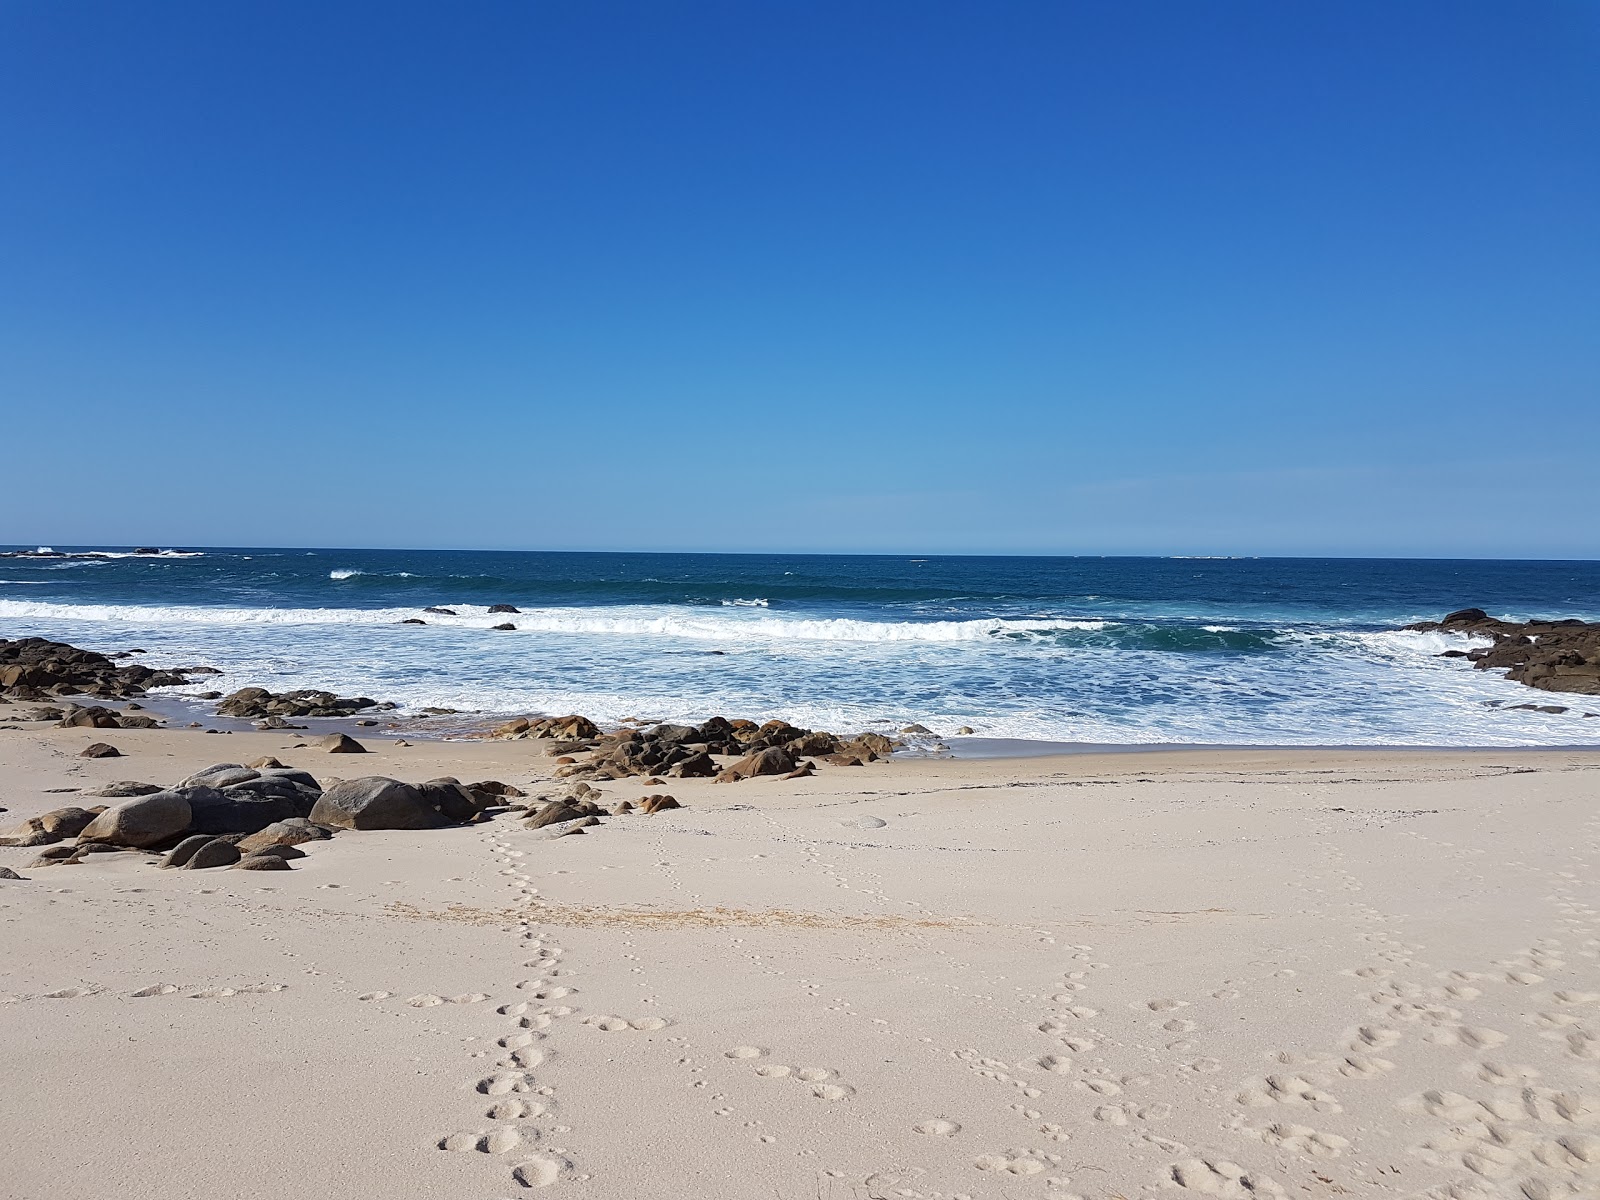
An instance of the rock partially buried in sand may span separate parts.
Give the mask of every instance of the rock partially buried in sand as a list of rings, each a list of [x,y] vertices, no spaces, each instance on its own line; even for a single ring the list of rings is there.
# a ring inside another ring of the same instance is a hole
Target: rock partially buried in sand
[[[275,769],[280,770],[287,769],[285,765],[275,757],[265,756],[245,765],[250,768],[259,771],[269,769]]]
[[[269,853],[259,853],[241,859],[229,869],[260,871],[286,871],[291,869],[287,861],[283,858],[277,855]]]
[[[449,823],[429,802],[424,793],[416,787],[386,777],[367,777],[338,782],[324,792],[313,807],[308,817],[312,823],[336,829],[368,830],[383,829],[421,829],[441,827]]]
[[[24,820],[12,833],[0,838],[0,844],[23,846],[47,845],[64,838],[76,838],[97,816],[99,812],[76,807],[64,807]]]
[[[101,798],[126,798],[152,794],[164,790],[160,785],[133,781],[116,781],[83,793],[86,796]]]
[[[122,802],[100,813],[80,834],[81,841],[97,841],[138,848],[154,846],[187,830],[192,819],[192,811],[188,800],[177,791],[164,791]]]
[[[26,881],[25,877],[21,876],[9,867],[0,867],[0,880],[19,881]]]
[[[224,838],[213,838],[195,850],[184,864],[182,870],[199,870],[232,865],[240,860],[241,856],[237,846],[232,842]]]
[[[347,735],[341,733],[329,735],[321,740],[319,746],[329,753],[365,753],[366,749],[362,744]]]
[[[120,757],[122,753],[115,747],[106,743],[97,742],[90,745],[80,752],[79,756],[94,759]]]
[[[169,851],[158,865],[162,869],[172,869],[184,867],[200,848],[214,840],[213,835],[197,834],[186,837]]]
[[[287,820],[276,822],[242,839],[238,844],[241,853],[246,855],[278,847],[290,847],[309,841],[327,840],[332,836],[327,830],[303,818],[292,818]]]

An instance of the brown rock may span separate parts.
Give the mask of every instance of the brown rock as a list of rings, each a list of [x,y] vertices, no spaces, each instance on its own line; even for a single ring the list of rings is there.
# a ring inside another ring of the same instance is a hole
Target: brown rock
[[[330,753],[367,753],[366,748],[360,743],[347,735],[340,733],[325,736],[319,743],[320,747]]]
[[[80,757],[100,759],[99,758],[121,757],[121,752],[117,748],[106,743],[97,742],[90,745],[80,752]]]

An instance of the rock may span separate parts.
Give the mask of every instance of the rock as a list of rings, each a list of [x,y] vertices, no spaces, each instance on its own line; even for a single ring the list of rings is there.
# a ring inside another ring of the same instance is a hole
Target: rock
[[[276,694],[257,687],[243,688],[226,697],[218,707],[219,715],[251,719],[262,718],[317,717],[347,717],[366,709],[391,709],[393,704],[381,704],[367,697],[339,697],[330,692],[314,689],[305,689]]]
[[[80,833],[80,841],[102,841],[112,844],[142,848],[156,845],[188,829],[193,815],[188,800],[178,791],[163,791],[121,802],[97,815]]]
[[[291,869],[287,861],[278,855],[264,852],[250,855],[242,858],[232,865],[231,869],[262,871],[286,871]]]
[[[162,722],[154,718],[146,716],[124,714],[119,719],[121,727],[125,729],[153,729],[161,727]]]
[[[329,753],[363,753],[367,752],[364,746],[347,735],[341,733],[328,735],[319,741],[319,746]]]
[[[449,821],[455,823],[466,823],[476,819],[481,806],[476,803],[471,793],[451,776],[425,782],[417,787],[426,802]]]
[[[925,735],[932,735],[933,731],[925,726],[917,723],[913,723],[903,727],[900,732],[904,734]]]
[[[206,845],[216,839],[210,834],[195,834],[184,838],[166,854],[159,864],[161,869],[171,869],[183,867],[201,846]]]
[[[224,698],[222,692],[214,690],[209,690],[197,693],[196,698],[202,700],[211,701]]]
[[[956,734],[964,736],[968,735],[972,735],[976,732],[971,726],[961,726],[956,730]]]
[[[95,759],[122,757],[120,750],[109,744],[101,742],[91,744],[81,751],[79,757]]]
[[[426,621],[419,618],[407,618],[397,622],[403,625],[412,625],[423,626],[427,625]]]
[[[730,769],[737,777],[743,779],[775,775],[784,775],[794,770],[797,764],[788,751],[780,747],[770,747],[749,755],[735,763]]]
[[[1550,692],[1600,695],[1600,622],[1590,623],[1573,619],[1509,622],[1490,617],[1480,608],[1469,608],[1450,613],[1438,622],[1425,622],[1405,627],[1409,630],[1454,632],[1492,640],[1494,646],[1466,651],[1446,651],[1443,656],[1457,657],[1464,655],[1479,670],[1505,669],[1507,679]]]
[[[385,777],[367,777],[337,783],[323,792],[308,817],[313,823],[337,829],[373,830],[378,829],[417,829],[436,828],[448,824],[423,793],[410,785]]]
[[[0,867],[0,880],[19,881],[26,881],[25,877],[21,876],[9,867]]]
[[[490,627],[494,631],[514,631],[518,628],[512,623],[502,623]]]
[[[79,847],[75,845],[60,845],[51,847],[41,852],[32,865],[35,866],[64,861],[75,856]]]
[[[291,818],[286,820],[275,822],[242,839],[238,844],[241,853],[246,855],[277,847],[292,847],[305,842],[326,840],[333,836],[325,829],[305,818]]]
[[[65,838],[76,838],[98,816],[96,812],[77,807],[63,807],[25,820],[10,833],[0,838],[0,844],[19,846],[47,845]]]
[[[487,611],[491,614],[520,614],[520,610],[515,606],[507,604],[496,604],[490,606]]]
[[[423,609],[424,612],[437,615],[457,616],[456,611],[447,608],[430,606]]]
[[[247,834],[254,833],[276,822],[307,815],[315,803],[318,793],[307,793],[286,780],[251,780],[221,790],[203,785],[177,788],[190,803],[192,814],[190,827],[193,831],[215,835],[229,833]]]
[[[682,807],[678,801],[671,795],[648,795],[641,800],[639,808],[646,815],[651,815],[663,811]]]
[[[793,780],[810,777],[814,775],[814,764],[808,761],[800,764],[796,769],[782,776],[783,780]]]
[[[546,826],[580,818],[586,815],[582,810],[565,801],[551,801],[525,822],[527,828],[538,829]]]
[[[250,768],[258,771],[268,769],[281,770],[286,769],[284,764],[274,757],[270,756],[264,756],[246,765]]]
[[[81,859],[85,856],[108,853],[121,853],[132,852],[132,848],[107,844],[99,842],[81,842],[75,846],[74,857]]]
[[[57,725],[64,728],[79,727],[83,728],[112,729],[121,727],[118,715],[114,710],[100,706],[80,707],[70,705]]]
[[[179,782],[178,787],[200,786],[223,787],[233,783],[242,782],[259,778],[261,774],[256,769],[248,768],[236,763],[218,763],[192,774]]]
[[[183,865],[184,870],[200,870],[231,865],[240,860],[241,855],[236,845],[227,839],[213,838],[197,848]]]
[[[691,755],[675,764],[669,769],[668,774],[677,778],[707,778],[715,776],[718,771],[718,767],[710,755],[704,752],[700,752]]]
[[[526,792],[512,785],[494,780],[487,780],[466,785],[471,792],[480,792],[499,797],[521,798],[527,796]]]
[[[63,719],[64,713],[62,709],[51,707],[41,707],[23,711],[17,719],[24,721],[46,721],[57,722]]]
[[[822,757],[822,761],[834,766],[847,767],[859,767],[863,765],[862,759],[854,755],[843,753],[837,753]]]
[[[612,810],[612,815],[622,815],[633,812],[635,807],[629,800],[623,800],[616,805]]]

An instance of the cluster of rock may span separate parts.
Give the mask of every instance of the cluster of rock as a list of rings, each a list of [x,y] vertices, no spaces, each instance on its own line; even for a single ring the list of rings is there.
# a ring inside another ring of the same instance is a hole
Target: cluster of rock
[[[1424,622],[1405,627],[1418,632],[1445,631],[1492,638],[1493,647],[1445,651],[1443,657],[1465,657],[1479,669],[1504,669],[1509,679],[1549,692],[1600,695],[1600,623],[1590,623],[1575,619],[1514,623],[1493,618],[1481,609],[1471,608],[1450,613],[1439,622]]]
[[[233,763],[215,764],[168,787],[136,782],[113,783],[98,790],[97,796],[120,801],[109,806],[61,808],[27,820],[0,839],[2,845],[46,847],[33,867],[78,863],[95,854],[124,851],[164,852],[161,866],[197,869],[224,866],[250,870],[288,870],[290,861],[304,855],[294,847],[308,841],[325,840],[341,830],[430,829],[485,820],[490,812],[505,811],[508,799],[525,793],[498,780],[466,785],[451,777],[414,785],[379,776],[332,782],[325,788],[310,774],[266,757],[249,766]]]
[[[832,733],[799,728],[777,720],[758,725],[754,721],[713,717],[698,726],[662,724],[649,729],[626,728],[607,734],[586,718],[577,715],[544,719],[520,718],[493,729],[488,736],[495,738],[531,738],[551,740],[547,752],[558,757],[558,777],[602,780],[661,775],[679,778],[712,778],[718,782],[731,782],[762,776],[796,778],[811,774],[818,761],[837,766],[859,766],[888,755],[902,744],[881,734],[865,733],[846,739]],[[739,760],[724,767],[712,756],[735,757]]]
[[[39,701],[70,695],[85,695],[109,699],[138,697],[151,688],[188,685],[192,675],[218,674],[217,669],[204,667],[158,670],[139,664],[119,664],[106,655],[41,638],[26,638],[14,640],[0,639],[0,696],[14,700]]]
[[[46,547],[40,547],[34,550],[0,551],[0,558],[67,560],[92,559],[105,557],[108,552],[65,552]],[[174,553],[155,547],[137,547],[130,552],[136,556],[160,556],[165,553]]]
[[[245,687],[223,698],[217,709],[218,715],[249,719],[261,719],[307,717],[347,717],[366,710],[390,711],[397,707],[392,701],[382,703],[366,697],[340,697],[331,692],[314,689],[304,689],[276,694],[258,687]]]
[[[577,782],[559,797],[540,796],[535,799],[538,806],[522,806],[532,814],[523,821],[526,828],[547,831],[547,836],[560,837],[585,833],[587,829],[601,824],[601,817],[637,813],[649,816],[659,812],[682,807],[673,796],[666,794],[647,795],[636,804],[625,799],[608,810],[599,803],[602,793],[585,782]]]

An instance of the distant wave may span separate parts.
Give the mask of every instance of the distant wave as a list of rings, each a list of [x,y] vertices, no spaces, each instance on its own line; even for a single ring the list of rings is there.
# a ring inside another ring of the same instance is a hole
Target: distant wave
[[[457,615],[424,614],[418,608],[241,608],[194,606],[81,605],[7,600],[0,601],[0,618],[73,620],[154,626],[181,625],[389,625],[420,615],[432,625],[486,629],[509,620],[522,632],[628,636],[659,636],[735,643],[749,641],[802,641],[878,643],[941,643],[982,642],[998,637],[1046,636],[1067,631],[1097,631],[1108,627],[1104,621],[1045,618],[914,622],[847,619],[807,619],[766,616],[651,614],[635,610],[601,609],[539,609],[512,615],[492,614],[482,606],[447,604]]]
[[[373,574],[359,569],[342,568],[329,571],[329,579],[336,581],[340,581],[360,576],[365,576]],[[413,573],[402,571],[387,573],[376,573],[383,577],[390,578],[412,578],[416,577]]]
[[[770,607],[770,601],[764,598],[748,599],[735,598],[721,600],[721,605],[728,607],[741,607],[764,608]]]

